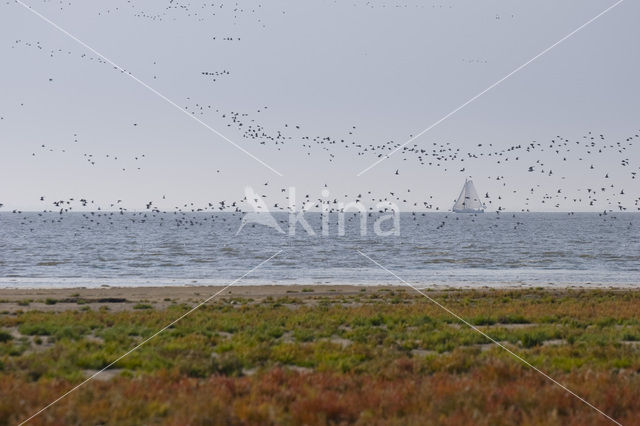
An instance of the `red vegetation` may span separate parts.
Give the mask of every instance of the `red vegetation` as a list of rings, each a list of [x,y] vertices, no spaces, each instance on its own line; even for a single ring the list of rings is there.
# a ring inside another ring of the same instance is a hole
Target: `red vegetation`
[[[119,377],[111,381],[93,381],[74,392],[33,420],[32,424],[168,424],[172,425],[245,424],[306,424],[313,425],[336,424],[435,424],[456,425],[543,424],[564,425],[611,424],[606,418],[532,370],[509,361],[497,361],[462,373],[440,372],[430,375],[416,373],[411,359],[398,359],[386,374],[376,376],[326,372],[301,373],[276,368],[251,376],[237,377],[215,376],[205,379],[188,378],[168,372],[134,378]],[[583,370],[556,378],[622,424],[633,424],[640,416],[640,376],[633,372],[620,371],[611,373]],[[68,382],[42,380],[32,383],[8,375],[0,384],[0,424],[18,423],[72,387]]]

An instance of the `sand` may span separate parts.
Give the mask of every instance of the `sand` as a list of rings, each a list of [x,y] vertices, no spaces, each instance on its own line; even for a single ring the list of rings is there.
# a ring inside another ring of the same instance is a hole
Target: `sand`
[[[408,286],[386,285],[253,285],[249,286],[178,286],[148,287],[119,287],[48,289],[0,289],[0,313],[12,313],[18,311],[36,310],[46,312],[60,312],[68,310],[95,309],[106,307],[112,311],[140,309],[140,305],[148,305],[155,309],[162,309],[174,304],[186,303],[192,306],[209,298],[211,303],[222,300],[230,301],[234,297],[249,299],[258,302],[269,297],[276,298],[287,296],[297,298],[305,304],[316,304],[319,299],[326,297],[337,297],[379,292],[400,291],[408,295],[412,294],[416,297],[425,297]],[[587,288],[583,287],[548,286],[538,289],[550,293],[560,293],[570,290],[588,290],[629,291],[628,287]],[[468,291],[472,289],[440,286],[435,286],[428,290],[431,296],[450,291]],[[473,289],[477,291],[516,290],[532,290],[534,287],[500,287],[480,286]]]
[[[225,289],[224,286],[184,286],[162,287],[121,287],[50,289],[0,289],[0,312],[14,312],[19,310],[60,311],[80,308],[87,306],[92,309],[98,309],[103,306],[107,306],[113,311],[134,309],[137,304],[149,304],[158,310],[175,303],[185,303],[192,304],[200,302],[222,291],[219,295],[211,299],[212,304],[216,299],[226,299],[235,297],[250,298],[259,301],[268,297],[276,298],[286,296],[307,299],[329,296],[353,295],[368,292],[385,291],[389,289],[411,291],[407,288],[386,286],[324,285],[320,286],[306,285],[258,285],[254,286],[233,286]]]

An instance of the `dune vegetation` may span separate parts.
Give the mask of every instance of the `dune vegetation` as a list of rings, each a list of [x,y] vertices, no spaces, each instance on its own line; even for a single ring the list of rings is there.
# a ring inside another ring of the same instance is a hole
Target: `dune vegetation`
[[[227,297],[214,300],[161,333],[32,420],[33,424],[452,424],[611,424],[610,420],[411,289],[377,289],[373,287],[351,294],[315,295],[313,291],[292,291],[279,297],[256,298]],[[640,290],[483,290],[427,291],[429,295],[621,423],[632,424],[640,417]],[[19,309],[0,313],[0,424],[15,424],[26,418],[188,311],[192,305],[168,301],[161,307],[152,301],[130,301],[127,309],[91,308],[78,297],[74,307],[58,312],[38,310],[38,305],[56,303],[56,299],[16,301]]]

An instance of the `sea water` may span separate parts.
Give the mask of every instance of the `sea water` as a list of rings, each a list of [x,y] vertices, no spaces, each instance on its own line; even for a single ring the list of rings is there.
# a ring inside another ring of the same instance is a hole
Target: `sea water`
[[[640,214],[628,213],[515,213],[456,214],[452,213],[401,213],[397,223],[380,213],[367,215],[363,230],[361,214],[347,213],[344,217],[344,233],[339,228],[339,214],[329,214],[324,223],[320,213],[306,213],[304,217],[313,232],[309,233],[300,223],[290,229],[290,214],[277,212],[273,215],[281,230],[250,222],[239,231],[243,213],[123,213],[96,212],[92,213],[0,213],[0,288],[202,285],[228,284],[246,274],[236,285],[269,284],[405,284],[401,280],[420,287],[545,286],[640,286]],[[280,251],[277,256],[253,270],[257,265]],[[376,233],[375,220],[383,221]]]

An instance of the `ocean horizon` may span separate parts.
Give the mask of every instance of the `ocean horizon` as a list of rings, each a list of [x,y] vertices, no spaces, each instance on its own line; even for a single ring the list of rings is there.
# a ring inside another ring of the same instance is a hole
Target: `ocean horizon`
[[[298,222],[291,236],[288,213],[272,213],[281,231],[261,224],[247,223],[241,228],[243,213],[215,212],[182,213],[156,212],[114,214],[105,212],[25,213],[0,213],[0,239],[4,248],[0,254],[0,288],[71,288],[226,285],[244,275],[262,261],[282,250],[277,256],[239,280],[233,285],[303,284],[403,285],[400,281],[361,255],[366,254],[411,284],[423,287],[475,288],[480,287],[632,287],[640,284],[640,213],[510,213],[458,214],[447,212],[399,213],[396,230],[390,214],[371,213],[363,229],[359,213],[345,213],[342,235],[337,212],[328,214],[324,224],[320,212],[304,213],[313,235]],[[379,219],[381,223],[377,233],[374,227]]]

